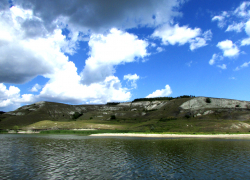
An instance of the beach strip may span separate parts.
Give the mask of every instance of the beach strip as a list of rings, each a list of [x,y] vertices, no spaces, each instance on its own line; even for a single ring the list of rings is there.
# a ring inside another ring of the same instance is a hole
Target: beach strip
[[[103,133],[99,134],[92,134],[88,136],[102,136],[121,137],[146,137],[163,138],[250,138],[250,134],[216,134],[212,135],[208,134],[209,135],[189,134],[149,134],[131,133]]]

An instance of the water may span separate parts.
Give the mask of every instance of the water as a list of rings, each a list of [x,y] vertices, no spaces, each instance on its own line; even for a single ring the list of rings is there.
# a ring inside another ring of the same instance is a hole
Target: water
[[[71,135],[13,135],[5,134],[0,136],[0,175],[1,179],[243,179],[250,178],[250,139],[179,139],[135,138],[124,137],[114,138],[107,137],[105,138]]]

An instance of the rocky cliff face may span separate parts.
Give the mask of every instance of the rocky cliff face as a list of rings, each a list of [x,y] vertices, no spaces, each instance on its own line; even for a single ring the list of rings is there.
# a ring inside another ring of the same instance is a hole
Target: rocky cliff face
[[[194,110],[212,108],[226,108],[235,109],[233,108],[242,109],[250,109],[250,102],[248,101],[242,101],[229,99],[215,98],[200,97],[196,97],[187,101],[180,106],[183,109],[192,109]],[[207,99],[210,99],[210,102],[207,102]]]
[[[250,118],[250,102],[248,101],[244,101],[229,99],[216,98],[200,97],[196,97],[194,98],[189,100],[185,102],[180,106],[182,115],[184,113],[191,115],[189,116],[198,117],[205,116],[211,114],[219,115],[219,114],[223,117],[227,119],[233,119],[246,120]]]

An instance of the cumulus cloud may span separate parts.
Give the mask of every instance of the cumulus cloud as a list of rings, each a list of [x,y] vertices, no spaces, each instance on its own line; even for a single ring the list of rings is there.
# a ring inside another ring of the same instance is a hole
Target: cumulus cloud
[[[190,50],[192,50],[192,51],[196,49],[207,45],[207,43],[206,42],[211,40],[212,38],[212,34],[211,30],[207,30],[209,31],[204,32],[202,36],[203,37],[197,37],[193,39],[192,39],[189,41],[190,45]]]
[[[101,103],[105,103],[108,101],[127,101],[131,96],[130,92],[126,88],[122,88],[120,81],[117,77],[113,76],[108,76],[102,81],[97,83],[93,83],[89,85],[83,84],[81,82],[81,77],[77,73],[77,69],[73,62],[68,62],[63,68],[63,69],[57,72],[49,81],[44,87],[40,93],[39,98],[44,100],[61,102],[77,104],[81,103],[90,102]]]
[[[234,22],[233,24],[229,25],[227,29],[226,28],[227,33],[229,31],[234,31],[238,33],[242,31],[242,30],[245,25],[243,22],[237,23]]]
[[[105,35],[100,34],[94,35],[90,37],[89,45],[91,49],[90,53],[90,57],[86,60],[84,69],[81,73],[82,83],[90,85],[89,84],[102,81],[107,77],[112,75],[115,71],[114,66],[121,64],[132,62],[139,58],[143,58],[148,55],[146,48],[148,45],[147,41],[139,40],[137,36],[115,29],[111,29],[109,34]]]
[[[250,61],[248,62],[243,63],[241,66],[236,67],[235,71],[236,70],[237,71],[243,68],[245,68],[249,66],[250,62]]]
[[[38,92],[42,87],[38,84],[36,83],[31,89],[30,91],[33,92]]]
[[[212,19],[212,21],[218,21],[218,27],[222,28],[226,25],[225,18],[228,17],[229,17],[229,16],[228,12],[224,11],[220,14],[222,15],[214,16]]]
[[[250,45],[250,38],[246,38],[241,41],[241,46]]]
[[[228,23],[231,23],[233,19],[233,24],[229,24],[226,30],[226,32],[230,31],[234,31],[238,33],[241,32],[244,27],[245,27],[246,32],[250,37],[250,30],[246,30],[248,29],[248,23],[250,16],[250,2],[246,1],[244,1],[233,11],[227,11],[229,12],[224,11],[221,15],[215,16],[212,19],[212,21],[218,21],[218,25],[221,29],[222,28]]]
[[[207,31],[206,32],[202,34],[202,32],[200,28],[198,28],[192,29],[187,26],[184,26],[180,27],[177,23],[175,26],[171,26],[167,24],[164,25],[156,29],[152,35],[152,37],[162,38],[161,39],[164,45],[168,45],[169,44],[174,45],[176,44],[183,45],[187,43],[190,43],[190,49],[193,50],[201,47],[207,45],[206,42],[207,40],[211,40],[212,33],[211,30]]]
[[[217,44],[217,47],[221,49],[223,51],[223,55],[226,57],[233,57],[238,56],[240,51],[239,51],[238,47],[234,44],[233,43],[231,40],[224,40],[226,41],[222,41]]]
[[[0,55],[0,72],[1,70],[0,78],[0,82],[11,83],[22,83],[26,82],[39,75],[45,75],[53,74],[56,70],[61,68],[68,60],[68,59],[61,50],[62,48],[67,46],[67,42],[65,40],[65,36],[62,35],[60,29],[56,29],[52,34],[47,34],[47,36],[42,36],[34,38],[27,38],[26,31],[23,30],[22,26],[22,22],[28,19],[39,19],[33,15],[31,11],[21,9],[13,6],[10,10],[2,11],[0,13]]]
[[[161,52],[165,50],[161,47],[157,47],[156,50],[157,52]]]
[[[188,42],[192,39],[200,35],[201,31],[199,28],[192,29],[187,27],[188,26],[179,27],[178,23],[174,26],[173,27],[167,24],[165,24],[165,25],[161,27],[156,29],[152,35],[154,37],[158,37],[162,39],[162,41],[165,45],[169,44],[173,45],[178,44],[183,45]]]
[[[233,13],[238,16],[243,17],[249,17],[250,15],[250,11],[246,9],[249,7],[250,7],[250,2],[244,1],[246,2],[242,2],[240,6],[236,8],[234,12]]]
[[[17,108],[21,106],[19,105],[22,103],[29,103],[34,102],[34,95],[30,94],[26,94],[20,95],[20,89],[17,87],[13,86],[9,86],[9,88],[8,88],[2,83],[0,83],[0,110],[3,111],[9,111]]]
[[[167,85],[166,84],[165,89],[157,90],[153,92],[153,93],[148,95],[148,96],[145,97],[147,98],[160,97],[169,96],[172,92],[172,91],[169,85]]]
[[[46,0],[41,1],[25,0],[14,0],[14,5],[23,7],[24,8],[31,8],[33,12],[43,20],[46,28],[49,31],[53,30],[58,22],[59,19],[65,23],[63,24],[68,24],[70,28],[74,29],[78,29],[84,32],[90,31],[96,33],[101,33],[114,27],[116,27],[120,29],[124,29],[136,27],[139,25],[146,26],[157,26],[160,24],[168,22],[173,18],[171,17],[181,15],[177,11],[178,7],[184,1],[174,0],[160,0],[156,1],[152,0],[136,1],[119,0],[118,4],[116,0],[102,1],[104,0],[90,0],[92,1],[84,0],[78,0],[74,1],[68,0],[60,1],[62,0],[52,0],[54,1]]]
[[[224,59],[222,58],[224,57],[217,54],[213,54],[212,58],[209,60],[209,63],[210,65],[214,65],[216,62],[217,61]]]
[[[250,36],[250,20],[246,22],[245,26],[245,30],[248,36]]]
[[[126,80],[130,82],[131,82],[131,87],[133,88],[137,88],[137,86],[136,82],[140,77],[136,74],[133,75],[129,74],[128,75],[124,75],[124,80]]]
[[[224,64],[220,65],[218,65],[216,66],[224,70],[227,69],[227,66]]]

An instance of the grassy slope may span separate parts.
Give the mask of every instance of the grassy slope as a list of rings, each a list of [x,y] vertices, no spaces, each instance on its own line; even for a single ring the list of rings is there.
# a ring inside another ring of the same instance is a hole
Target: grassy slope
[[[233,124],[237,125],[241,124],[241,121],[235,120],[201,120],[194,118],[186,119],[169,120],[164,122],[157,119],[153,119],[148,121],[142,122],[137,121],[131,122],[121,121],[123,122],[117,121],[111,121],[89,120],[80,120],[68,122],[56,121],[58,122],[46,120],[38,122],[30,125],[23,129],[28,129],[32,128],[37,129],[76,129],[80,128],[85,129],[100,129],[119,130],[142,131],[165,132],[239,132],[249,132],[250,128],[244,128],[242,127],[238,129],[236,128],[230,128]],[[250,123],[249,121],[243,123]]]

